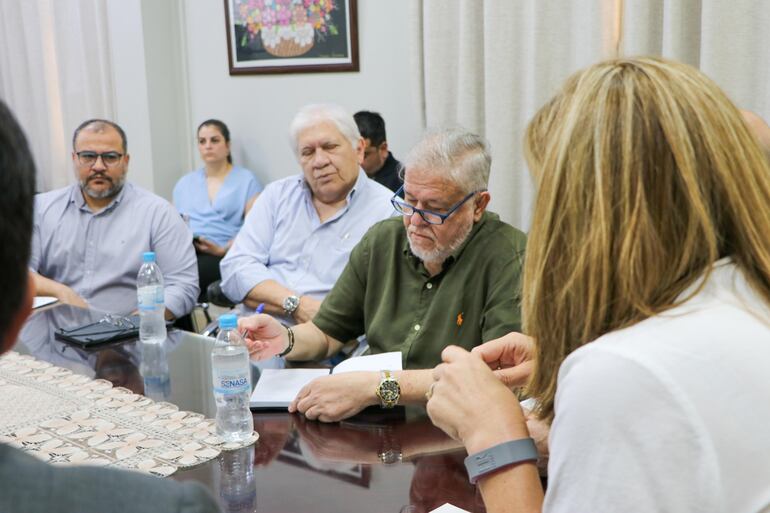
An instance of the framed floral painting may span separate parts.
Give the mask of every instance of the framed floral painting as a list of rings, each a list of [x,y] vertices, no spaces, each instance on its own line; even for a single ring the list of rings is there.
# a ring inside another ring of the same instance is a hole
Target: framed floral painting
[[[356,13],[356,0],[224,0],[225,6],[230,75],[270,73],[321,72],[336,71],[359,71]]]

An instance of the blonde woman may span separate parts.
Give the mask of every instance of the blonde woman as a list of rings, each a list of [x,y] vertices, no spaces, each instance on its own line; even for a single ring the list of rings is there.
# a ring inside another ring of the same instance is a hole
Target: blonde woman
[[[524,330],[532,339],[516,334],[471,354],[455,347],[446,348],[427,407],[435,424],[464,443],[469,453],[468,471],[478,479],[489,512],[541,511],[686,512],[758,512],[770,509],[770,170],[757,141],[736,108],[713,82],[693,68],[666,60],[642,58],[604,62],[576,74],[539,117],[527,136],[528,152],[539,188],[526,257],[523,297]],[[528,386],[538,405],[536,413],[551,424],[548,492],[544,498],[520,404],[489,368],[530,365],[535,364]]]

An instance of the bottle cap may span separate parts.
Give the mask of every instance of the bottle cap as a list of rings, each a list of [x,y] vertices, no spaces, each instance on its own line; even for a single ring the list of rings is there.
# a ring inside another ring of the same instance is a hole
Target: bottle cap
[[[155,253],[150,251],[151,252],[144,252],[142,256],[143,258],[143,262],[155,262],[156,258]]]
[[[218,321],[220,329],[233,329],[237,328],[237,316],[233,314],[224,314],[219,317]]]

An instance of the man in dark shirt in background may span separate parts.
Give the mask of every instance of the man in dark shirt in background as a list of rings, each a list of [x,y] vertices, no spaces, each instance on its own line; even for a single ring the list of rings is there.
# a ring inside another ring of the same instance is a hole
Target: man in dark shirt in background
[[[360,111],[353,115],[365,144],[363,161],[361,166],[370,178],[396,192],[401,186],[403,182],[399,174],[401,167],[400,162],[394,158],[388,147],[385,128],[385,122],[379,113],[367,111]]]

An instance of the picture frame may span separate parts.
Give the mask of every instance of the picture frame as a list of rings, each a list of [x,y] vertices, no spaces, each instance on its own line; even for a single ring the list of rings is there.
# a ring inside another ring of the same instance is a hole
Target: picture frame
[[[357,16],[357,0],[224,0],[229,68],[229,75],[359,71]]]

